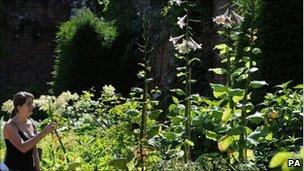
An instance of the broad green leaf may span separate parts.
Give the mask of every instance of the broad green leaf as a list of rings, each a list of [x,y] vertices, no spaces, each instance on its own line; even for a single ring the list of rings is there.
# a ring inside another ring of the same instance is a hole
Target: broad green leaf
[[[207,130],[206,131],[205,129],[204,134],[206,134],[206,138],[210,139],[214,141],[217,141],[218,137],[218,135],[214,132]]]
[[[243,96],[244,90],[242,89],[237,88],[235,89],[229,89],[229,95],[230,97],[237,96]]]
[[[242,132],[242,127],[240,126],[236,126],[238,127],[230,128],[227,132],[227,134],[230,135],[240,135]]]
[[[225,44],[218,44],[220,45],[216,45],[214,48],[214,49],[218,49],[220,52],[220,54],[226,54],[228,51],[229,47]]]
[[[117,169],[125,169],[127,165],[126,166],[127,162],[126,159],[120,158],[118,159],[114,159],[109,162],[109,165],[112,166]]]
[[[236,80],[238,82],[239,82],[243,80],[248,78],[248,74],[243,74],[239,76]]]
[[[182,121],[183,123],[183,117],[181,116],[175,116],[170,119],[173,125],[179,125]]]
[[[149,139],[155,136],[156,135],[158,135],[159,131],[159,126],[154,126],[150,128],[147,132],[148,139]]]
[[[245,68],[243,67],[236,69],[232,74],[231,76],[234,77],[238,76],[243,73],[243,72]]]
[[[217,98],[226,93],[227,93],[228,89],[227,87],[221,84],[210,84],[214,92],[214,96]]]
[[[245,118],[248,120],[253,123],[257,124],[261,123],[264,119],[264,115],[263,114],[259,112],[254,112],[256,113]]]
[[[229,136],[226,135],[222,137],[218,142],[218,147],[221,152],[227,151],[230,146],[233,142],[233,138],[230,136]]]
[[[264,81],[251,81],[250,83],[250,87],[254,88],[258,88],[262,87],[266,85],[269,85]]]
[[[166,140],[171,141],[177,140],[176,139],[176,135],[175,134],[171,132],[167,132],[163,131],[162,134]]]
[[[228,104],[224,111],[222,117],[222,123],[225,124],[228,122],[232,115],[231,111],[233,111],[229,108]]]
[[[212,117],[219,120],[220,119],[222,119],[223,113],[223,111],[216,109],[212,111]]]
[[[272,158],[269,165],[269,168],[274,168],[280,166],[285,162],[287,162],[287,158],[288,159],[292,158],[293,154],[294,153],[288,152],[279,152],[275,154]]]
[[[208,70],[211,71],[215,73],[216,74],[223,75],[221,74],[227,73],[226,69],[220,68],[212,68]]]
[[[130,116],[135,117],[139,115],[140,113],[138,110],[130,109],[126,111],[126,114]]]
[[[135,166],[133,159],[132,161],[128,162],[126,165],[128,169],[128,170],[132,170],[136,167]]]

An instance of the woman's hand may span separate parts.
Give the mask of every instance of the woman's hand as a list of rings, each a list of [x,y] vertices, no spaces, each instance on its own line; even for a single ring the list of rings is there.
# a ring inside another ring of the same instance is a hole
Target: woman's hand
[[[43,131],[45,135],[49,134],[51,132],[56,129],[56,128],[58,124],[53,122],[54,123],[51,123],[44,127]]]

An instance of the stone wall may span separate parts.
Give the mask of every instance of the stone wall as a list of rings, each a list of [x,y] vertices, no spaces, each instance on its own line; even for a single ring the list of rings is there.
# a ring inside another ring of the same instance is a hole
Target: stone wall
[[[1,96],[9,92],[14,92],[22,90],[43,92],[48,89],[47,81],[48,83],[51,79],[52,68],[55,57],[55,34],[60,24],[70,18],[70,5],[64,0],[3,0],[3,16],[1,26],[3,37],[3,48],[5,52],[5,56],[0,58],[0,90]]]

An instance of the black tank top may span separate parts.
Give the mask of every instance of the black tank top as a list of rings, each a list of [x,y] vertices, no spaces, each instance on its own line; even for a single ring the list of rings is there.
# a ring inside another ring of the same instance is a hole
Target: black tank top
[[[25,153],[23,153],[16,148],[8,139],[5,139],[6,149],[5,161],[4,162],[9,169],[11,171],[36,171],[35,167],[34,166],[33,153],[33,149],[31,149]],[[23,141],[27,141],[29,138],[24,135],[24,133],[20,131],[19,127],[13,122],[18,129],[18,133],[22,139]]]

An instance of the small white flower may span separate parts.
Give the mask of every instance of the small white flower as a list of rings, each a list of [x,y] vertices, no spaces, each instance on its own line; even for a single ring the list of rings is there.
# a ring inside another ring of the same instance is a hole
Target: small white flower
[[[195,51],[197,49],[201,49],[202,47],[201,48],[202,44],[199,44],[196,42],[190,37],[190,41],[189,39],[187,42],[188,47],[194,50]]]
[[[182,36],[172,37],[170,36],[169,42],[170,41],[172,41],[175,46],[176,44],[180,39],[184,37],[184,35],[180,35]]]
[[[238,24],[239,23],[240,23],[244,21],[244,17],[241,16],[236,13],[237,12],[232,11],[232,13]]]
[[[182,43],[176,45],[175,47],[176,51],[177,49],[179,53],[184,54],[191,52],[190,51],[190,50],[187,45],[187,43],[188,41],[184,39],[183,39]]]
[[[175,3],[179,6],[183,3],[185,3],[183,1],[179,0],[170,0],[170,4],[173,5]]]
[[[184,26],[186,26],[185,20],[187,16],[188,15],[186,15],[182,17],[178,17],[178,22],[177,23],[182,30]]]
[[[233,23],[233,21],[232,21],[230,16],[229,15],[228,16],[229,12],[227,9],[226,12],[224,14],[217,16],[214,18],[213,17],[213,22],[218,23],[216,24],[226,26],[230,27]]]

